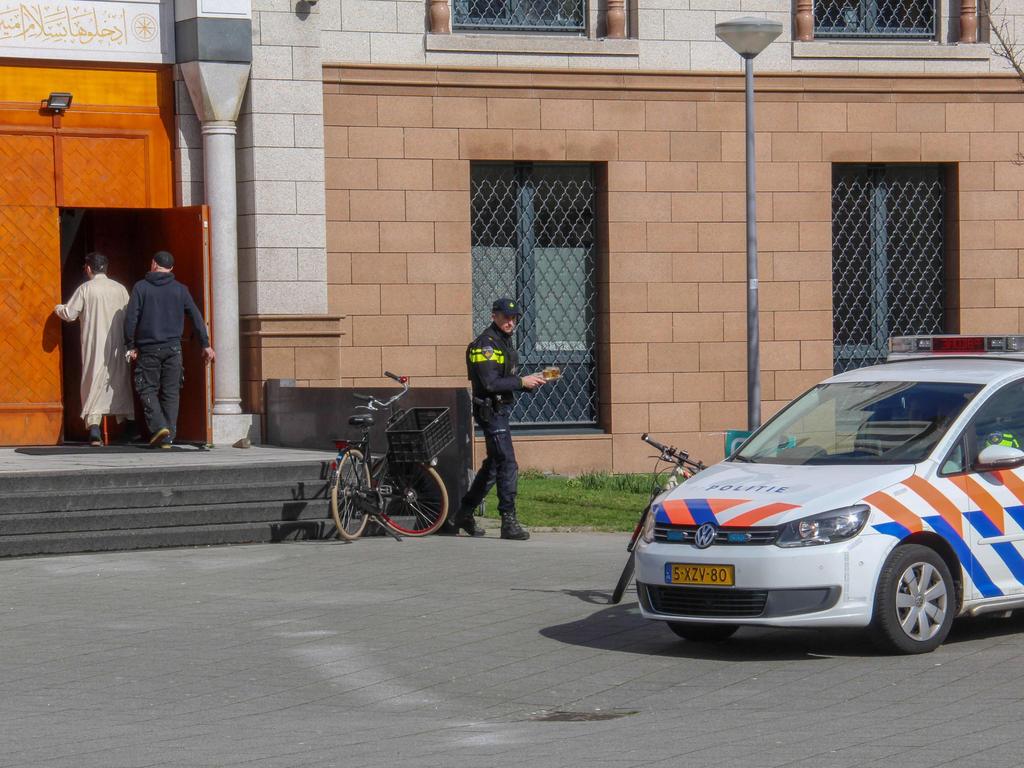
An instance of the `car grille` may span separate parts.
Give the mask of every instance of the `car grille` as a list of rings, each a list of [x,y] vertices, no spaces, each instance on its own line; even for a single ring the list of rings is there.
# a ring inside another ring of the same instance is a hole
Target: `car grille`
[[[736,545],[741,546],[773,544],[779,535],[779,529],[767,527],[757,527],[753,528],[718,528],[713,545]],[[686,544],[693,544],[697,526],[693,525],[659,524],[654,525],[654,540],[660,542]]]
[[[763,614],[768,596],[768,590],[754,590],[723,588],[642,585],[652,610],[662,614],[693,617],[748,618],[757,617]]]

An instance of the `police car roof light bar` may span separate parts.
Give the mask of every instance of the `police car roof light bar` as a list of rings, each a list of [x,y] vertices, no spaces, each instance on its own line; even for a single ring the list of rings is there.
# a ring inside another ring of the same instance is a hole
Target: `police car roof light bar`
[[[1017,354],[1024,353],[1024,336],[1017,335],[1009,336],[937,334],[891,337],[889,359],[896,359],[909,356],[952,355],[982,355]]]

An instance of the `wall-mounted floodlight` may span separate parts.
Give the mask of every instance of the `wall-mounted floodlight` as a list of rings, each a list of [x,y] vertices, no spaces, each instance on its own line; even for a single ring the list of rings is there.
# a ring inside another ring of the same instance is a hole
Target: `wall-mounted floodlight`
[[[61,114],[68,110],[71,106],[73,97],[71,93],[67,92],[51,92],[45,102],[45,108],[50,111],[56,114]]]

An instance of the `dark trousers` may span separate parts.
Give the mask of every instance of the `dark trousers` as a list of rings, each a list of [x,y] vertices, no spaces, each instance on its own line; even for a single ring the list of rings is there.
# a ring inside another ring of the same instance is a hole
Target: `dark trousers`
[[[136,364],[134,377],[135,387],[143,406],[145,419],[150,435],[165,427],[170,430],[172,440],[175,435],[179,406],[180,391],[183,380],[183,364],[180,344],[169,344],[140,348]]]
[[[486,451],[486,456],[469,490],[462,500],[459,512],[470,513],[480,505],[492,487],[497,483],[498,511],[503,515],[514,515],[518,483],[518,467],[515,456],[507,414],[499,413],[486,423],[476,420],[484,432]]]

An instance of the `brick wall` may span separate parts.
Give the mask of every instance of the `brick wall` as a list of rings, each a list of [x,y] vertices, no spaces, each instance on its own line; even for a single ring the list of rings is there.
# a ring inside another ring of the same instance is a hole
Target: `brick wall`
[[[469,164],[474,160],[560,160],[598,163],[605,181],[604,265],[601,289],[600,394],[605,435],[570,439],[534,438],[522,442],[522,464],[547,469],[638,471],[650,468],[636,436],[647,429],[709,461],[721,457],[724,429],[743,427],[746,420],[743,82],[737,77],[522,73],[351,67],[324,70],[329,313],[346,316],[340,351],[340,384],[379,385],[384,368],[411,374],[419,386],[465,386],[462,352],[474,329],[470,328]],[[763,416],[832,372],[830,191],[832,162],[955,162],[959,177],[959,321],[963,332],[1022,330],[1024,225],[1017,220],[1024,201],[1024,171],[1015,163],[1024,108],[1012,78],[835,78],[778,76],[758,79],[757,152]]]

